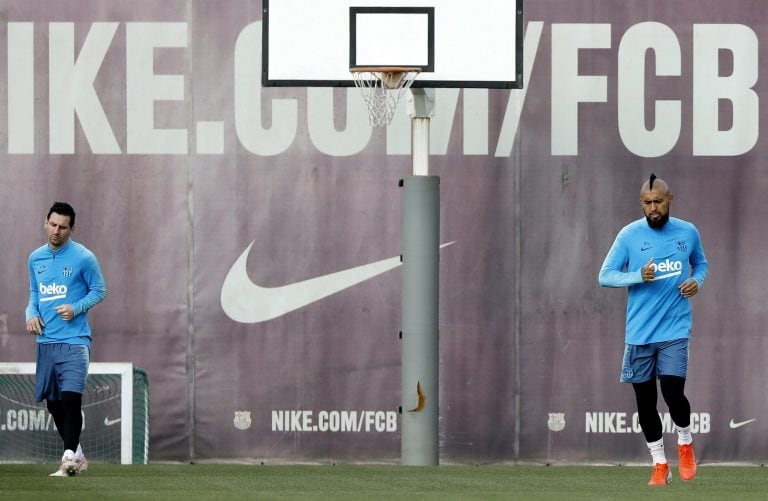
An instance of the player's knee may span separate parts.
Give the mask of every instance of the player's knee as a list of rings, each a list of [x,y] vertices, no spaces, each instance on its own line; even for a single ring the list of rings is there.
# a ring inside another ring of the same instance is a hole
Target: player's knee
[[[638,409],[641,413],[648,410],[655,412],[657,399],[656,380],[652,380],[641,383],[636,383],[632,385],[635,393]]]
[[[685,378],[677,376],[660,376],[659,380],[663,397],[667,402],[671,402],[681,400],[685,398],[684,392],[685,382]]]
[[[63,404],[61,400],[46,400],[46,407],[51,414],[55,416],[61,411],[63,410]]]
[[[75,409],[79,411],[81,407],[82,403],[82,394],[75,392],[63,391],[61,395],[63,396],[61,401],[64,408],[69,409]]]

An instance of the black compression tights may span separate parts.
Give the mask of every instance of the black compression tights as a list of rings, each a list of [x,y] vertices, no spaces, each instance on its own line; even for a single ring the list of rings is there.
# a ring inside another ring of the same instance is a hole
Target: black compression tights
[[[655,442],[662,438],[662,424],[657,409],[657,392],[656,381],[653,379],[642,383],[633,383],[637,404],[639,422],[647,442]],[[690,425],[690,405],[684,393],[685,378],[674,376],[659,376],[659,384],[663,397],[669,408],[670,414],[675,425],[683,428]]]
[[[64,448],[69,450],[76,451],[79,441],[83,422],[81,413],[82,401],[82,395],[78,393],[74,392],[63,391],[61,400],[54,401],[50,400],[46,401],[47,407],[52,416],[59,433],[64,443]]]

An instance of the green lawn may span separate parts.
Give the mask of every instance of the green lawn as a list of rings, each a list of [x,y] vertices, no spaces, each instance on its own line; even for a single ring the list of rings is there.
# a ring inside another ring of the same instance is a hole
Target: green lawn
[[[624,501],[656,499],[683,500],[768,500],[768,467],[750,467],[700,466],[697,478],[685,483],[675,477],[669,486],[652,488],[646,486],[650,471],[649,467],[525,466],[450,466],[428,467],[375,466],[239,465],[139,465],[129,466],[92,464],[87,472],[72,478],[53,478],[46,476],[56,468],[49,465],[0,465],[0,499],[104,500],[119,499],[174,499],[192,501],[210,499],[225,500],[244,499],[487,499],[564,500],[602,500],[615,499]]]

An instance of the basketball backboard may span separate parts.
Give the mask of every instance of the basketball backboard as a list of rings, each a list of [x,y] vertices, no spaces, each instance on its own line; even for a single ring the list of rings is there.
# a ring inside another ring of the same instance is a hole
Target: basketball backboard
[[[325,87],[333,86],[354,87],[350,67],[395,66],[419,67],[422,71],[412,87],[426,88],[522,88],[522,0],[263,0],[263,32],[262,81],[264,86]]]

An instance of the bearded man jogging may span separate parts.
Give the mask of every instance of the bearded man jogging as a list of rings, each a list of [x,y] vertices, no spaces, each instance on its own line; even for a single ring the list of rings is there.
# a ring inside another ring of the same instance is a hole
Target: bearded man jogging
[[[707,276],[708,264],[697,228],[693,224],[670,216],[669,211],[673,196],[666,182],[652,174],[640,189],[640,201],[645,217],[628,224],[618,233],[599,271],[599,282],[602,287],[628,287],[624,353],[620,381],[632,384],[635,393],[639,421],[653,461],[652,473],[649,485],[667,485],[672,479],[665,454],[662,435],[662,423],[657,410],[657,381],[678,433],[679,475],[684,480],[694,479],[697,469],[690,426],[690,404],[684,392],[687,373],[692,319],[690,298],[696,294]]]

